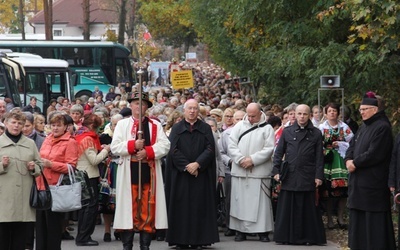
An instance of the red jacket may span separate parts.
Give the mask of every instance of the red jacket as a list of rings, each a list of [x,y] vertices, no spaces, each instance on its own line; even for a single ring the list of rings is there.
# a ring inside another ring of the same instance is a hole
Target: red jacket
[[[52,168],[44,168],[43,172],[46,178],[49,185],[55,185],[58,181],[59,178],[62,173],[67,174],[68,172],[67,164],[71,165],[75,168],[77,163],[78,157],[78,148],[77,143],[70,133],[66,132],[65,134],[60,137],[56,138],[53,137],[53,134],[48,135],[44,141],[40,150],[40,155],[42,159],[49,159],[52,163]],[[43,181],[41,175],[37,179],[38,185],[42,191],[44,187]]]

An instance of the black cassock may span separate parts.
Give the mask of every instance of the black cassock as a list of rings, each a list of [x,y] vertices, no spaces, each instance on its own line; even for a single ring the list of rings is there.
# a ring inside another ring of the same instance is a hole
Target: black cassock
[[[166,240],[170,245],[209,245],[219,241],[219,238],[216,215],[216,169],[215,148],[213,135],[209,125],[199,120],[192,125],[183,120],[173,126],[170,136],[171,146],[167,159],[166,174],[166,185],[165,183],[168,215],[168,228]],[[200,164],[199,175],[196,177],[185,171],[185,167],[192,162],[196,162]]]

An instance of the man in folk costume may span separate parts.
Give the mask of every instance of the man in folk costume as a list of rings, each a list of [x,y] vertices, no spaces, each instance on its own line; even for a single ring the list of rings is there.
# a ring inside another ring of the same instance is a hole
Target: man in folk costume
[[[127,100],[130,104],[132,111],[132,117],[121,120],[117,123],[111,145],[111,149],[112,153],[121,157],[117,172],[116,185],[116,206],[115,217],[113,227],[118,230],[121,230],[121,238],[124,250],[131,250],[133,247],[133,239],[135,231],[140,233],[140,250],[148,250],[151,242],[152,236],[156,229],[166,229],[168,225],[166,207],[164,188],[161,169],[161,163],[160,159],[168,153],[170,143],[160,123],[145,116],[145,111],[153,105],[149,100],[147,94],[143,93],[140,99],[140,93],[136,92]],[[139,134],[139,118],[142,117],[142,130]],[[138,139],[140,134],[142,134],[142,139]],[[141,189],[141,198],[139,193]]]
[[[267,124],[266,115],[262,112],[260,104],[255,103],[250,103],[246,109],[247,113],[241,121],[233,127],[229,138],[228,153],[232,160],[232,168],[231,173],[232,177],[230,219],[229,226],[236,231],[235,241],[241,241],[246,240],[246,233],[258,233],[260,241],[265,242],[270,242],[269,234],[273,229],[273,217],[272,206],[270,198],[271,174],[273,166],[271,158],[274,150],[275,140],[275,136],[273,128]]]

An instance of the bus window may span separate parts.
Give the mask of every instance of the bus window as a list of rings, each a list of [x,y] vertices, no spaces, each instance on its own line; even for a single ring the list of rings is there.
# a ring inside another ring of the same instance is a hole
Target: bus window
[[[61,58],[69,63],[69,66],[74,66],[87,67],[93,65],[93,60],[92,62],[93,55],[92,48],[88,47],[66,47],[60,49],[61,51]]]
[[[116,76],[117,82],[124,82],[129,81],[130,77],[129,76],[129,72],[128,68],[130,67],[130,61],[125,59],[119,58],[118,57],[115,61],[116,69]]]
[[[58,56],[57,50],[56,48],[52,48],[32,47],[26,47],[24,51],[20,51],[23,52],[30,53],[42,56],[44,58],[57,58]]]
[[[101,68],[102,68],[104,74],[110,83],[112,83],[113,75],[113,64],[112,66],[113,60],[113,50],[110,48],[101,48],[97,51],[99,51]]]

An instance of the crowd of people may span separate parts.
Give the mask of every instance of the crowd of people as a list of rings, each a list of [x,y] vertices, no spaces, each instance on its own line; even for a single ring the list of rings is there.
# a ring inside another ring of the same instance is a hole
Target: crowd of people
[[[95,246],[100,243],[91,238],[101,214],[105,227],[103,242],[111,242],[113,233],[116,240],[121,240],[124,250],[133,249],[133,237],[137,232],[141,250],[149,250],[152,239],[164,240],[177,249],[202,249],[219,241],[218,226],[225,227],[225,236],[234,236],[234,241],[245,241],[249,235],[258,236],[261,242],[274,241],[279,244],[310,245],[326,245],[326,237],[322,214],[327,213],[327,230],[337,227],[348,229],[350,249],[395,249],[396,245],[391,214],[390,192],[398,192],[400,187],[399,136],[393,148],[390,123],[385,114],[381,98],[370,91],[363,97],[359,110],[363,120],[360,126],[350,118],[350,109],[331,102],[324,107],[293,103],[284,108],[280,105],[261,105],[221,68],[211,64],[200,65],[194,69],[196,89],[174,90],[167,87],[152,87],[145,84],[132,86],[120,84],[105,94],[95,87],[92,97],[71,100],[61,97],[51,102],[44,117],[33,96],[26,107],[7,110],[5,101],[0,100],[0,200],[5,201],[0,204],[0,249],[33,249],[34,242],[37,250],[61,250],[61,241],[74,239],[68,232],[68,221],[75,220],[78,224],[75,242],[77,246]],[[75,213],[60,213],[49,210],[35,211],[29,204],[29,193],[35,177],[39,188],[44,188],[43,177],[51,185],[56,185],[61,174],[68,174],[68,166],[87,172],[94,191],[94,201]],[[217,183],[222,183],[226,194],[225,221],[217,225]],[[278,196],[276,205],[272,193]]]

